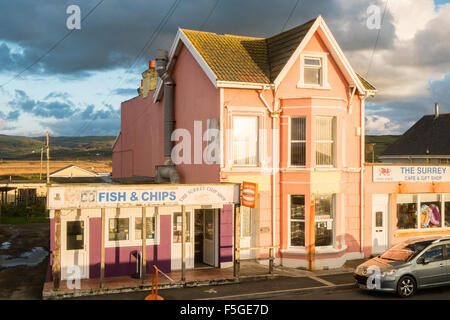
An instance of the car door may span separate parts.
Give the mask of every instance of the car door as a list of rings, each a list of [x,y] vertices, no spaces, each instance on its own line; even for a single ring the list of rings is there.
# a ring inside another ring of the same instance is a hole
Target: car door
[[[437,245],[427,249],[424,253],[419,256],[417,262],[421,258],[425,258],[425,263],[416,263],[416,273],[418,280],[420,286],[431,286],[441,284],[447,282],[447,263],[448,261],[444,259],[444,245]]]

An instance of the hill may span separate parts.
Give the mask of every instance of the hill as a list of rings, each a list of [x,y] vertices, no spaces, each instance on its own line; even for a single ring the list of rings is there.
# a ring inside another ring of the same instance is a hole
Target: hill
[[[98,159],[100,160],[111,159],[112,153],[112,146],[116,137],[110,136],[90,136],[86,137],[50,137],[50,158],[53,160],[91,159]],[[45,145],[45,137],[28,137],[0,135],[0,159],[7,160],[40,160],[40,155],[41,147]]]
[[[372,152],[367,152],[369,151],[368,146],[370,144],[375,144],[374,147],[374,154],[375,162],[379,162],[378,157],[387,147],[397,140],[400,136],[398,135],[382,135],[378,136],[372,135],[366,135],[365,138],[366,145],[366,149],[365,158],[366,162],[372,162]]]

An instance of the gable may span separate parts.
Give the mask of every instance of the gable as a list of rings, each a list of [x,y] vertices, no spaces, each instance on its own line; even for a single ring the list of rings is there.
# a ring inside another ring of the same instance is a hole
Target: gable
[[[97,175],[95,172],[91,172],[89,171],[76,166],[70,166],[65,168],[64,168],[54,172],[49,176],[52,177],[97,177]]]

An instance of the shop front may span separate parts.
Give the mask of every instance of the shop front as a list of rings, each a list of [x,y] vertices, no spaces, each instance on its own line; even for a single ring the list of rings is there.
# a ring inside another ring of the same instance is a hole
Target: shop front
[[[365,185],[365,216],[364,231],[366,235],[364,243],[366,255],[378,254],[397,243],[412,237],[440,234],[450,234],[450,166],[446,165],[434,166],[378,165],[366,166]]]
[[[51,238],[50,247],[53,256],[50,262],[52,278],[62,280],[71,279],[75,276],[86,279],[133,275],[139,276],[151,272],[153,264],[165,273],[178,270],[209,267],[224,268],[232,265],[233,235],[233,219],[235,206],[239,204],[239,185],[225,183],[209,185],[101,185],[95,186],[77,185],[65,186],[59,185],[49,187],[48,208],[50,212]]]

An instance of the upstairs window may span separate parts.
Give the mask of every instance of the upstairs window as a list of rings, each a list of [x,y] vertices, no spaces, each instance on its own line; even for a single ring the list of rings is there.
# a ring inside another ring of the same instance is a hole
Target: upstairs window
[[[306,162],[306,117],[296,117],[291,119],[291,143],[290,162],[291,166],[305,166]]]
[[[333,166],[334,164],[334,117],[318,117],[316,120],[316,165],[321,166]]]
[[[304,83],[308,85],[315,85],[320,86],[322,83],[322,63],[320,58],[315,58],[305,57],[304,62]]]
[[[238,166],[258,166],[258,117],[233,117],[233,165]]]

